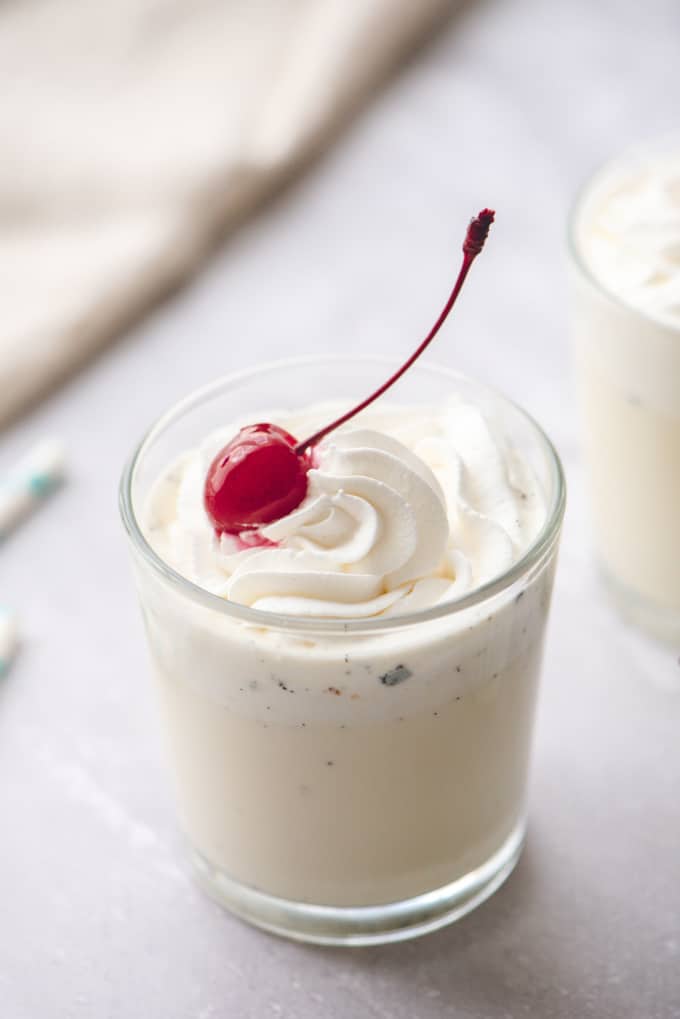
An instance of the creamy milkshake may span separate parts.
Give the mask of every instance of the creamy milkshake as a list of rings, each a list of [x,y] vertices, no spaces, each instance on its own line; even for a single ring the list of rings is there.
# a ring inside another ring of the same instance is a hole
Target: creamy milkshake
[[[183,823],[204,883],[232,910],[269,929],[314,941],[368,943],[422,932],[463,914],[493,891],[514,866],[524,837],[527,773],[537,682],[564,496],[559,465],[546,438],[520,410],[484,388],[437,370],[415,368],[397,402],[374,406],[317,444],[304,500],[290,512],[257,530],[257,539],[216,532],[205,510],[204,479],[215,454],[243,423],[265,419],[297,436],[310,433],[346,404],[348,392],[385,372],[381,362],[315,360],[250,373],[200,393],[163,419],[138,451],[124,486],[123,509],[135,553],[137,579],[155,667]],[[307,405],[297,396],[276,410],[275,392],[324,392],[341,403]]]
[[[579,382],[584,416],[584,442],[590,477],[598,555],[614,595],[625,613],[662,636],[677,637],[680,632],[680,145],[627,155],[602,169],[588,185],[577,204],[572,221],[574,320]]]

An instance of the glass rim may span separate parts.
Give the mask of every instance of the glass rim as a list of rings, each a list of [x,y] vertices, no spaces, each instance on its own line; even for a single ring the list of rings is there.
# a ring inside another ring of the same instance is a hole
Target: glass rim
[[[450,379],[471,384],[495,400],[511,408],[532,427],[548,462],[554,489],[554,495],[541,530],[520,558],[509,568],[473,590],[453,599],[413,612],[392,616],[350,620],[317,616],[298,616],[257,609],[227,600],[206,590],[182,575],[160,557],[147,540],[140,525],[133,505],[132,486],[137,466],[146,450],[167,425],[222,389],[259,375],[286,367],[348,362],[368,364],[395,365],[390,357],[339,355],[308,355],[269,361],[255,367],[228,374],[192,391],[167,409],[146,431],[124,466],[119,484],[119,508],[125,530],[132,544],[158,575],[196,603],[231,618],[259,627],[287,630],[333,633],[376,633],[424,623],[458,613],[488,601],[511,586],[544,558],[557,539],[564,514],[566,499],[566,482],[560,458],[547,434],[528,412],[495,388],[433,362],[425,361],[420,366]]]
[[[633,304],[620,294],[611,289],[596,276],[588,262],[579,244],[577,227],[580,214],[586,199],[597,183],[618,166],[625,166],[627,161],[632,162],[636,155],[642,156],[643,153],[662,149],[665,144],[671,143],[680,150],[680,139],[674,135],[665,135],[658,138],[628,146],[616,154],[603,159],[581,182],[577,189],[570,206],[567,218],[567,249],[572,263],[581,274],[599,293],[624,310],[635,315],[644,321],[675,332],[680,332],[680,328],[671,321],[650,314],[643,309]]]

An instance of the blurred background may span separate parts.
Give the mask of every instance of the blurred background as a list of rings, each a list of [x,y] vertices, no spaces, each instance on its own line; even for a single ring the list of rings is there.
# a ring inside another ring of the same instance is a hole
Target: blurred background
[[[627,800],[610,800],[616,753],[637,739],[629,720],[583,771],[559,735],[566,716],[578,745],[595,746],[615,695],[633,711],[643,676],[655,692],[639,712],[659,738],[631,751],[625,767],[655,769],[677,661],[619,628],[597,593],[590,563],[568,339],[565,235],[568,209],[581,182],[600,162],[629,144],[677,129],[680,6],[676,0],[452,0],[118,0],[6,0],[0,6],[0,476],[38,438],[60,438],[67,453],[67,482],[55,498],[0,546],[0,600],[17,610],[22,650],[0,690],[0,901],[0,1011],[9,1018],[80,1016],[377,1016],[501,1015],[679,1017],[680,963],[676,892],[668,891],[669,856],[650,868],[644,844],[576,864],[586,825],[604,840],[598,805],[609,796],[608,832],[638,828]],[[269,940],[221,916],[186,880],[156,733],[141,632],[116,505],[119,471],[144,429],[179,396],[225,373],[275,358],[314,352],[408,353],[425,332],[451,286],[466,222],[484,204],[498,210],[493,237],[430,358],[501,388],[540,420],[564,457],[571,491],[534,771],[542,865],[531,852],[505,891],[462,926],[415,945],[341,959]],[[626,941],[616,870],[622,882],[651,869],[643,897],[654,904],[654,919],[636,914],[637,941]],[[508,944],[525,945],[509,970]],[[611,693],[617,671],[629,677]]]

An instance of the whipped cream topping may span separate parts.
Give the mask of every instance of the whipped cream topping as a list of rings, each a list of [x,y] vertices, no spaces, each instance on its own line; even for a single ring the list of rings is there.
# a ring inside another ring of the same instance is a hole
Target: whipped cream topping
[[[498,435],[476,407],[456,400],[435,415],[423,408],[387,408],[365,414],[317,445],[305,500],[289,515],[260,529],[257,543],[250,547],[237,537],[215,534],[203,507],[203,486],[208,466],[219,449],[238,431],[238,424],[209,437],[199,448],[187,452],[159,478],[150,495],[146,516],[146,535],[158,554],[181,574],[211,592],[240,604],[290,615],[356,619],[413,611],[460,596],[508,569],[534,540],[545,519],[545,501],[536,478],[521,457]],[[332,417],[335,408],[320,405],[300,414],[264,415],[295,434],[306,434],[309,427]]]
[[[644,158],[629,159],[604,169],[591,187],[583,203],[577,226],[580,249],[594,274],[605,287],[648,315],[680,328],[680,150],[675,153],[653,153]]]

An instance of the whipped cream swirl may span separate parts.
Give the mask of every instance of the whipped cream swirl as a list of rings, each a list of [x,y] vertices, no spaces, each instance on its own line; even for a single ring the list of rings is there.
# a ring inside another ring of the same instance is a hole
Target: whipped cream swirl
[[[509,568],[531,541],[545,518],[544,501],[535,478],[520,458],[495,435],[477,408],[458,401],[436,416],[415,408],[374,415],[382,426],[380,431],[365,427],[340,430],[318,445],[305,501],[289,515],[260,529],[259,544],[249,547],[233,536],[216,537],[202,505],[204,472],[225,437],[211,437],[200,449],[187,454],[158,481],[150,496],[146,530],[152,546],[179,572],[210,591],[240,604],[288,615],[356,619],[414,611],[458,596]],[[279,420],[294,431],[295,421]]]
[[[261,529],[262,536],[282,545],[274,549],[258,549],[236,555],[234,572],[224,592],[229,599],[280,613],[364,617],[379,614],[407,594],[411,585],[442,570],[449,535],[445,498],[437,479],[425,463],[395,439],[368,429],[342,432],[318,449],[317,467],[308,472],[308,494],[299,508],[284,518]]]

